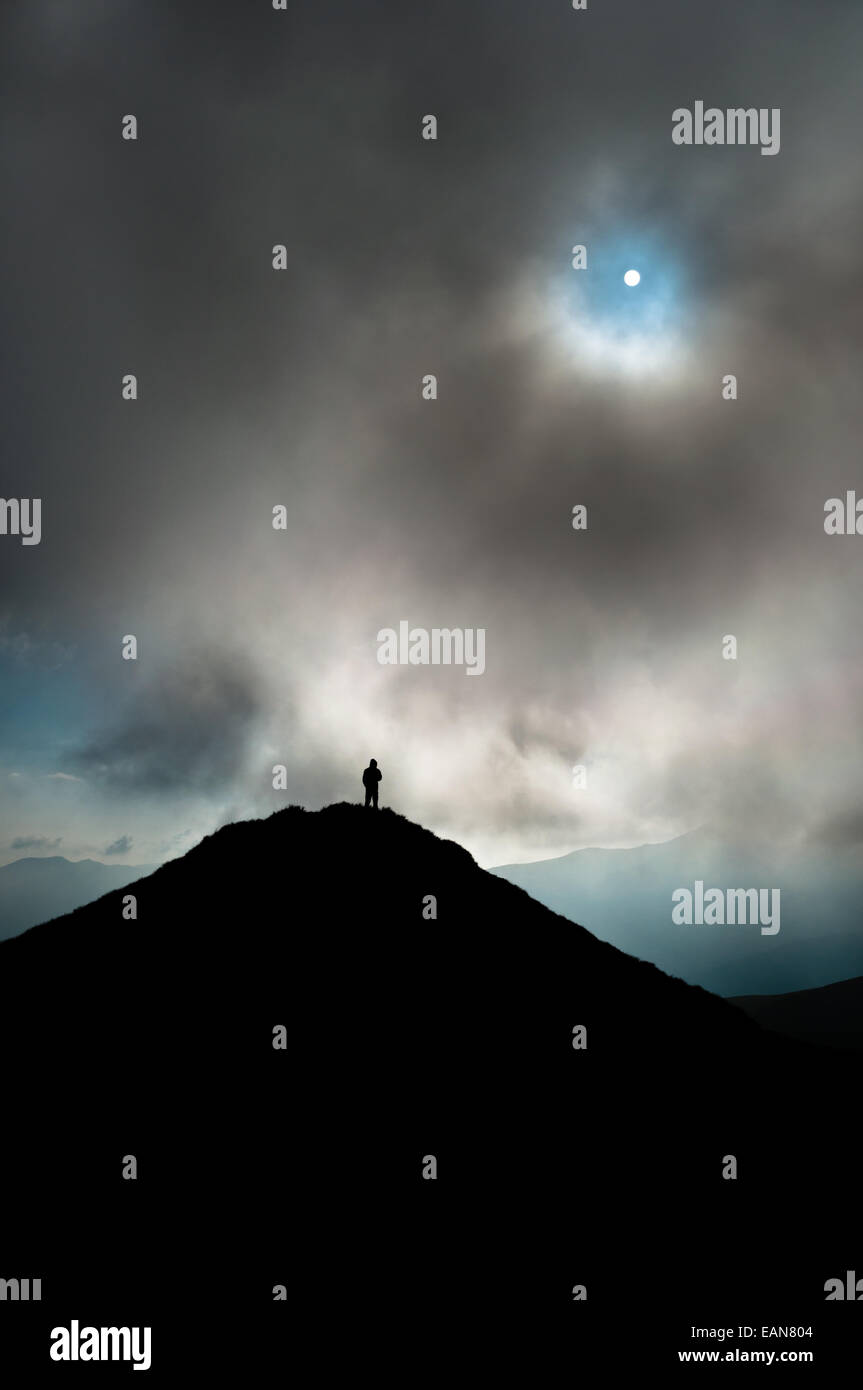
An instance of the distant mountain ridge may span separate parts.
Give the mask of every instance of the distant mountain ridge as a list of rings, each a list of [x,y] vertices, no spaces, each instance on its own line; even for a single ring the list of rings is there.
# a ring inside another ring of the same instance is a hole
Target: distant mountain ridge
[[[0,940],[13,936],[33,926],[74,910],[151,872],[156,865],[110,865],[91,859],[72,861],[62,856],[24,857],[0,867]]]
[[[731,840],[704,828],[666,842],[629,849],[582,849],[554,859],[495,867],[490,871],[522,888],[552,910],[585,925],[600,938],[694,984],[726,996],[782,993],[820,986],[863,973],[863,932],[859,929],[863,907],[863,864],[856,848],[829,850],[815,846],[781,848]],[[676,925],[672,920],[672,895],[677,888],[692,889],[697,879],[707,887],[780,889],[782,922],[777,936],[764,936],[753,926]]]

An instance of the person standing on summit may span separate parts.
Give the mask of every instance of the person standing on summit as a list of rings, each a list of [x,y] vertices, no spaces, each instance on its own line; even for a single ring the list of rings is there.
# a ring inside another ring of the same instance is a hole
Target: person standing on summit
[[[363,771],[362,779],[365,790],[365,808],[371,803],[374,809],[378,809],[378,785],[382,778],[382,774],[378,768],[376,760],[372,758],[368,767]]]

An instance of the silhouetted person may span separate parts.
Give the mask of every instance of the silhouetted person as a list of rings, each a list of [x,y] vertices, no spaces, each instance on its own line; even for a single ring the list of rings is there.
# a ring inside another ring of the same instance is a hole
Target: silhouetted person
[[[372,758],[368,767],[363,771],[362,779],[365,790],[365,808],[371,803],[374,809],[378,809],[378,785],[381,779],[382,775],[377,766],[376,760]]]

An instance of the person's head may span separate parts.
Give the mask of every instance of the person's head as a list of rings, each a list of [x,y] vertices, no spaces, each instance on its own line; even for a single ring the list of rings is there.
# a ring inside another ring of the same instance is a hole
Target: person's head
[[[377,765],[376,759],[372,758],[370,760],[370,767],[376,767]]]

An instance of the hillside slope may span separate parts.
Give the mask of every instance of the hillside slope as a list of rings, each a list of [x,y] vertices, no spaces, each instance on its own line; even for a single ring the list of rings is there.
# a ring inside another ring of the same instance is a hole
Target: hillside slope
[[[651,1280],[639,1283],[639,1307],[662,1302],[692,1258],[705,1272],[680,1317],[718,1316],[730,1294],[766,1313],[765,1277],[791,1317],[788,1290],[821,1307],[823,1280],[849,1259],[858,1232],[847,1225],[859,1168],[853,1142],[860,1059],[766,1033],[740,1009],[609,946],[476,864],[464,850],[395,815],[342,804],[312,814],[293,807],[262,820],[230,825],[136,884],[0,945],[0,1039],[6,1064],[5,1105],[17,1142],[4,1147],[0,1180],[20,1197],[7,1237],[7,1255],[49,1246],[55,1210],[109,1211],[114,1236],[94,1240],[89,1255],[102,1271],[122,1266],[133,1285],[170,1258],[248,1272],[231,1317],[260,1316],[261,1289],[283,1280],[287,1263],[303,1271],[294,1313],[314,1320],[334,1296],[341,1327],[350,1326],[357,1354],[380,1354],[380,1310],[394,1326],[441,1327],[466,1320],[479,1338],[483,1319],[561,1316],[581,1275],[610,1309],[632,1294],[632,1264],[649,1258]],[[137,1154],[143,1179],[132,1197],[119,1179],[120,1158]],[[132,1200],[138,1211],[134,1268],[123,1241]],[[181,1281],[174,1292],[177,1320],[187,1318],[188,1286]],[[739,1182],[722,1181],[723,1158],[732,1153],[740,1166]],[[137,921],[124,921],[120,905],[129,892],[137,898]],[[440,1180],[422,1181],[422,1159],[434,1154]],[[333,1292],[358,1262],[362,1267],[343,1299]],[[755,1238],[760,1258],[742,1263],[737,1252]],[[287,1028],[286,1050],[272,1047],[277,1025]],[[587,1049],[572,1047],[576,1027],[587,1028]],[[436,918],[423,917],[426,896],[436,897]]]
[[[764,1027],[779,1033],[821,1045],[863,1050],[863,975],[814,989],[781,994],[732,997],[728,1000]]]

